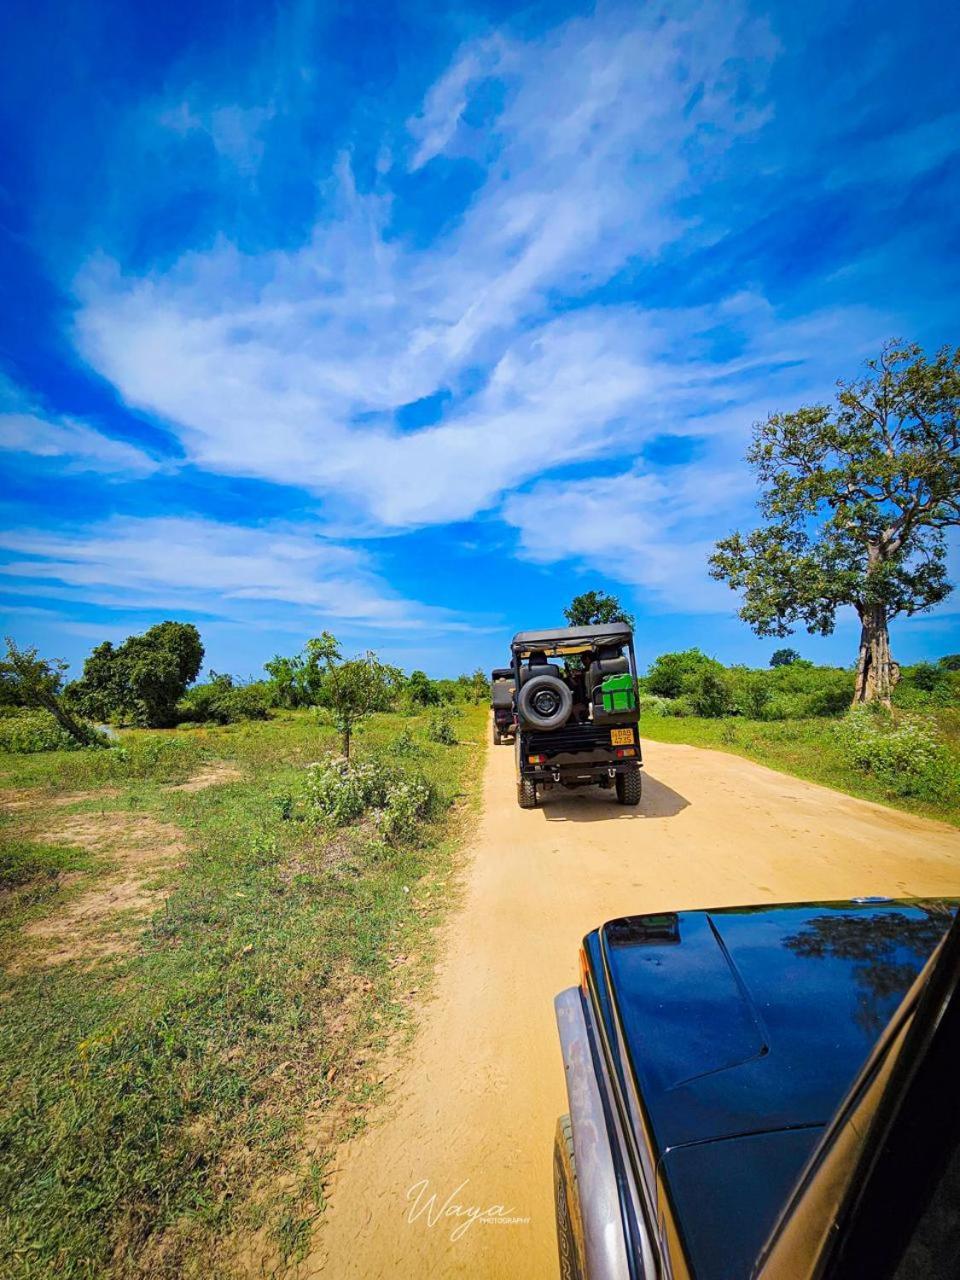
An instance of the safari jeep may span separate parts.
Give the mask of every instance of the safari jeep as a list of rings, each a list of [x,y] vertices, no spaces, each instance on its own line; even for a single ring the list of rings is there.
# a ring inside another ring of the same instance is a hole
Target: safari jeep
[[[536,808],[539,793],[554,787],[574,788],[589,785],[615,789],[619,804],[636,806],[641,798],[641,750],[639,741],[636,666],[632,632],[625,622],[602,625],[519,632],[511,644],[517,723],[516,746],[518,800],[521,808]]]
[[[495,668],[491,674],[491,704],[493,715],[493,745],[500,745],[505,737],[514,738],[516,726],[516,717],[514,700],[515,686],[513,668]]]

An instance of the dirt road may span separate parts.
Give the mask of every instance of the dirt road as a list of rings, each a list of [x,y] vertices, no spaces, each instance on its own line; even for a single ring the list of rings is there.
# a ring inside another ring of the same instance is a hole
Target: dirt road
[[[423,1011],[421,1032],[378,1123],[341,1152],[331,1194],[331,1207],[301,1276],[411,1280],[466,1276],[481,1280],[523,1280],[557,1275],[550,1166],[554,1124],[566,1103],[552,1007],[554,993],[576,982],[578,945],[585,930],[607,919],[630,912],[878,894],[891,896],[960,893],[960,833],[798,781],[733,756],[674,745],[648,744],[643,806],[636,812],[619,808],[610,796],[593,792],[550,798],[536,811],[520,811],[515,802],[512,750],[491,748],[486,771],[483,815],[470,856],[463,905],[449,924],[434,999]],[[503,1215],[523,1221],[497,1225],[448,1216],[429,1224],[433,1209],[503,1206]]]

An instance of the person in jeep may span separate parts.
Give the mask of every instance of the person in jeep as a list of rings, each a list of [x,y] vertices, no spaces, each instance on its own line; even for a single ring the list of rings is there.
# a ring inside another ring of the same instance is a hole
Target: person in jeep
[[[591,785],[615,789],[619,804],[638,805],[641,795],[641,751],[639,742],[636,667],[632,631],[628,624],[617,623],[517,633],[511,645],[515,689],[518,804],[524,808],[536,807],[540,793],[554,787],[572,788]]]

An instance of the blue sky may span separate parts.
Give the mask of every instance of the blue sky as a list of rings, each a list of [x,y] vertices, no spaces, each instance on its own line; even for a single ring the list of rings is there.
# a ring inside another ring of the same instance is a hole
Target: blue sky
[[[5,631],[77,663],[98,639],[119,638],[169,616],[197,621],[213,668],[247,674],[322,628],[401,663],[445,674],[499,662],[513,630],[555,622],[570,595],[596,585],[617,592],[637,615],[640,658],[695,643],[724,659],[765,663],[772,648],[735,619],[736,597],[704,571],[712,541],[752,519],[753,490],[742,460],[751,424],[771,411],[825,398],[891,335],[933,346],[958,341],[960,96],[955,71],[959,13],[948,5],[853,4],[536,5],[152,3],[13,1],[0,29],[0,441],[3,476],[0,575]],[[894,630],[901,661],[958,649],[956,601]],[[817,660],[851,661],[856,627],[846,618],[828,641],[797,635],[796,647]]]

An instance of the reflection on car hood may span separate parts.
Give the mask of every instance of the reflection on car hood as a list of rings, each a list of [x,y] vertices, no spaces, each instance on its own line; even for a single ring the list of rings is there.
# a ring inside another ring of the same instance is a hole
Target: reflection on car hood
[[[749,1272],[749,1266],[810,1151],[884,1028],[951,921],[956,903],[855,901],[637,916],[614,921],[587,938],[602,1011],[615,1044],[618,1024],[627,1054],[620,1070],[633,1076],[645,1110],[658,1169],[698,1276],[732,1277]],[[724,1241],[711,1237],[717,1214],[728,1223]]]

